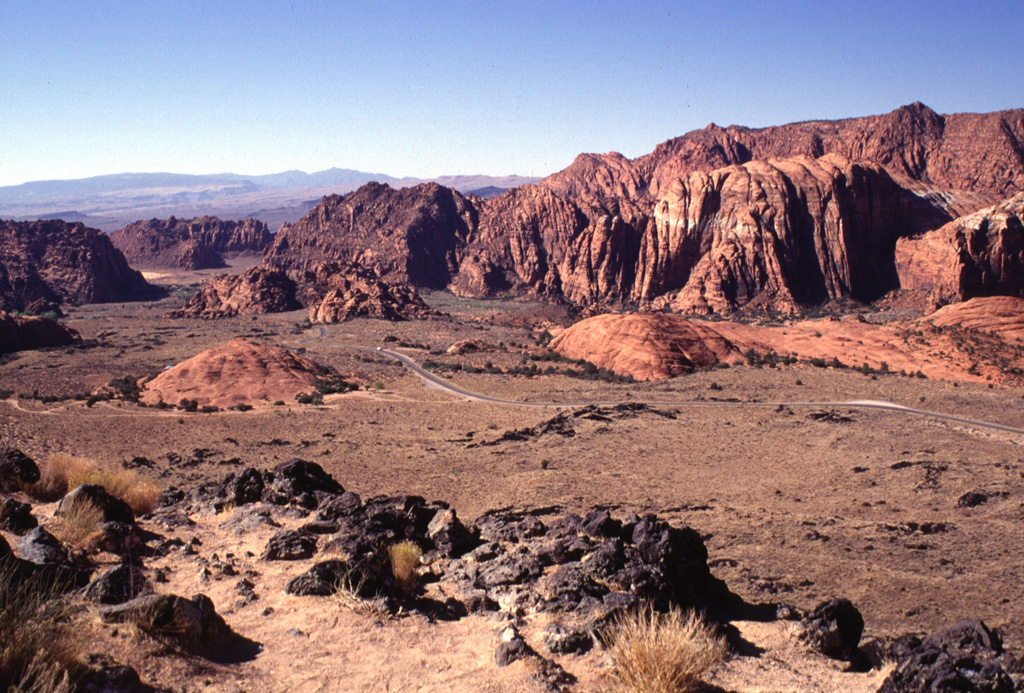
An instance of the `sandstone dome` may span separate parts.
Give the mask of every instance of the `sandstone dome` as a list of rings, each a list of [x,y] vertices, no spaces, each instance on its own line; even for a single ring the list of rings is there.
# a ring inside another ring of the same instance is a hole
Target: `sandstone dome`
[[[140,399],[147,404],[154,405],[161,401],[175,405],[184,398],[197,401],[199,405],[226,407],[243,403],[253,404],[261,402],[281,400],[293,402],[296,394],[312,391],[319,368],[312,362],[299,357],[282,348],[252,343],[242,338],[235,338],[225,345],[206,350],[182,362],[162,373],[145,384]]]
[[[550,345],[554,350],[568,358],[582,359],[621,375],[629,375],[638,380],[665,379],[717,364],[722,361],[740,359],[743,355],[737,346],[706,324],[692,322],[678,316],[660,313],[628,313],[624,314],[603,314],[578,322],[557,335]]]

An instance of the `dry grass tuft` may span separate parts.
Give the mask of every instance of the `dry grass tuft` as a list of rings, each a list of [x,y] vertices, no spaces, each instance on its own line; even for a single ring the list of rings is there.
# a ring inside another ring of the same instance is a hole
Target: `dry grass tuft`
[[[38,579],[25,579],[11,566],[0,569],[0,691],[45,691],[64,693],[74,690],[76,680],[85,670],[75,655],[76,649],[68,631],[69,608],[61,595],[60,587]]]
[[[674,693],[697,690],[702,676],[723,661],[727,652],[727,645],[699,615],[674,609],[665,615],[650,608],[646,608],[623,619],[615,628],[612,655],[614,666],[612,674],[620,691],[635,693]]]
[[[361,596],[364,592],[365,578],[357,571],[352,571],[341,578],[335,586],[335,590],[331,597],[336,603],[360,615],[377,619],[389,619],[392,615],[383,600],[379,598],[368,598]]]
[[[392,573],[396,585],[402,593],[407,596],[413,594],[420,584],[420,577],[418,571],[423,553],[422,549],[415,543],[411,541],[402,541],[389,547],[388,552]]]
[[[50,501],[59,499],[71,489],[83,484],[94,484],[102,486],[107,493],[124,501],[136,515],[143,515],[151,512],[155,509],[161,490],[151,482],[142,479],[131,470],[101,468],[93,461],[64,454],[50,456],[40,468],[41,478],[30,490],[31,494],[40,499]]]
[[[70,511],[54,517],[48,526],[48,530],[58,539],[65,543],[80,549],[90,550],[93,546],[93,541],[104,518],[102,510],[88,500],[83,499],[75,503]]]

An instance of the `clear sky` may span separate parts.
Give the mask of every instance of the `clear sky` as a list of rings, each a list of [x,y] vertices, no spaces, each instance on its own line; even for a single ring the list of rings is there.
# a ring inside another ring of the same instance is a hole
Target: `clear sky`
[[[0,0],[0,185],[131,171],[271,173],[291,169],[314,171],[335,166],[418,178],[460,173],[543,175],[565,168],[580,151],[619,151],[631,157],[650,151],[657,143],[710,123],[762,126],[815,118],[835,118],[883,113],[918,100],[943,113],[1024,107],[1024,0],[900,2],[757,1],[543,2],[232,1]]]

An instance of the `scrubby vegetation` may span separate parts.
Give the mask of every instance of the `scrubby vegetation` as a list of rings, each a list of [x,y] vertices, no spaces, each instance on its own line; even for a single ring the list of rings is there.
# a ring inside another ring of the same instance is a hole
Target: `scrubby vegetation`
[[[11,564],[0,566],[0,691],[43,691],[61,693],[74,691],[76,681],[84,672],[84,667],[76,658],[73,640],[65,630],[68,612],[68,606],[61,596],[60,586],[33,577],[27,579]]]
[[[615,627],[612,651],[613,677],[622,693],[674,693],[698,690],[701,677],[724,660],[728,646],[701,617],[692,612],[683,613],[675,608],[665,615],[647,607],[626,617]]]
[[[103,487],[107,493],[124,501],[136,515],[149,513],[155,508],[160,491],[155,484],[139,477],[134,471],[125,469],[110,469],[102,468],[93,461],[64,454],[50,456],[40,467],[40,480],[30,488],[30,494],[42,500],[56,500],[64,496],[68,491],[82,484],[95,484]]]
[[[413,541],[402,541],[389,547],[388,554],[392,573],[396,585],[403,595],[412,595],[418,587],[420,577],[418,571],[423,553],[422,549]]]

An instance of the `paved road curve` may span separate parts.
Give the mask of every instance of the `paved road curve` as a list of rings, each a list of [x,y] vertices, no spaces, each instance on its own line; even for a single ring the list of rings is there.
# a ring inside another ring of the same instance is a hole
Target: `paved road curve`
[[[869,400],[837,401],[751,402],[691,401],[629,400],[635,403],[651,406],[698,407],[718,406],[723,407],[840,407],[858,409],[880,410],[924,417],[1015,434],[1024,436],[1024,430],[996,423],[976,420],[935,412],[907,407],[889,402]],[[475,393],[458,386],[423,368],[406,355],[389,349],[340,344],[328,344],[327,346],[380,353],[400,362],[421,378],[428,387],[444,390],[472,401],[523,407],[576,407],[592,405],[609,406],[624,403],[620,401],[553,402],[525,402],[503,399]],[[325,338],[327,330],[320,325],[318,336],[303,341]]]

